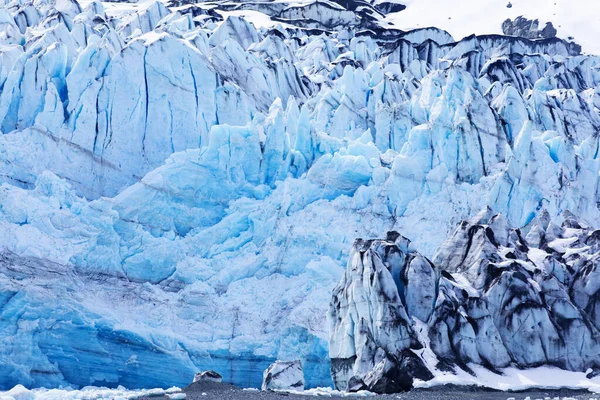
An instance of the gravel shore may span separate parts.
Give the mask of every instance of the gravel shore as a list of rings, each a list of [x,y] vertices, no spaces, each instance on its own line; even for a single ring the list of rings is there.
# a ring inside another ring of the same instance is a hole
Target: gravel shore
[[[368,396],[367,399],[385,400],[389,399],[412,400],[505,400],[509,399],[524,400],[528,397],[532,400],[545,399],[567,399],[587,400],[600,399],[600,396],[589,392],[568,390],[551,391],[537,390],[522,392],[507,392],[476,390],[472,388],[458,387],[441,387],[427,390],[420,389],[409,392],[390,395]],[[320,398],[324,397],[342,399],[366,397],[312,396],[283,393],[265,392],[254,390],[243,390],[232,385],[224,383],[217,383],[205,382],[201,384],[197,383],[188,386],[183,391],[186,395],[185,400],[307,400],[315,397]],[[156,400],[156,397],[152,398],[145,397],[141,400]]]

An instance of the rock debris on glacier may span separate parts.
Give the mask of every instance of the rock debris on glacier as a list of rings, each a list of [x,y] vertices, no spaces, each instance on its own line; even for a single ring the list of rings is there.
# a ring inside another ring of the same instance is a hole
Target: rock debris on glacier
[[[462,222],[454,233],[441,245],[431,262],[414,250],[407,239],[392,231],[386,240],[357,240],[350,255],[346,273],[334,291],[329,313],[330,325],[330,352],[333,378],[337,389],[346,390],[364,389],[379,393],[390,393],[411,389],[415,380],[428,381],[441,372],[463,370],[474,375],[473,365],[480,365],[494,372],[513,365],[523,369],[548,365],[571,371],[591,371],[588,376],[594,377],[599,367],[600,346],[598,300],[600,285],[596,272],[599,231],[582,226],[574,216],[567,213],[561,226],[552,222],[548,214],[542,214],[522,230],[511,229],[502,215],[481,214],[472,220]]]

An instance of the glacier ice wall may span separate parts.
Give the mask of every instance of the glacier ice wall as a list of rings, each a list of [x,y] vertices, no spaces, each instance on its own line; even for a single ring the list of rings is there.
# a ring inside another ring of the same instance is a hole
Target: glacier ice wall
[[[308,386],[330,385],[326,313],[332,289],[342,276],[354,237],[377,237],[391,229],[402,231],[428,257],[460,220],[488,207],[507,216],[510,225],[523,226],[545,210],[553,217],[568,210],[589,224],[598,224],[598,140],[600,96],[599,57],[578,54],[577,45],[558,39],[536,40],[497,36],[473,36],[457,42],[446,32],[433,28],[407,32],[382,25],[384,11],[366,3],[360,7],[324,1],[303,4],[223,3],[153,2],[136,4],[65,0],[14,0],[0,6],[0,231],[1,235],[0,302],[0,387],[27,386],[98,385],[135,387],[185,385],[199,368],[217,370],[226,380],[245,386],[259,386],[263,370],[275,359],[302,359]]]
[[[345,274],[333,291],[329,314],[332,375],[337,389],[354,391],[364,389],[379,393],[392,393],[412,388],[414,379],[427,381],[445,373],[467,372],[475,376],[472,367],[479,365],[496,372],[512,365],[524,369],[548,364],[562,369],[589,373],[599,368],[600,345],[597,266],[599,231],[580,225],[576,217],[566,211],[560,226],[552,221],[548,213],[544,212],[523,229],[512,229],[502,214],[491,216],[489,210],[468,221],[463,221],[440,247],[431,261],[415,251],[408,239],[395,232],[390,232],[385,240],[357,240],[352,249]]]

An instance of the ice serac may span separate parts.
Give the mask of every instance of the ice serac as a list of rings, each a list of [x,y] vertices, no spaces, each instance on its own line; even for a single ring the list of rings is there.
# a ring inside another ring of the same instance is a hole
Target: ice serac
[[[435,254],[433,263],[412,250],[408,241],[396,233],[389,234],[386,240],[357,241],[353,247],[345,275],[334,290],[329,313],[332,374],[336,387],[343,390],[365,388],[380,393],[410,389],[413,378],[427,379],[437,374],[462,370],[472,373],[471,366],[478,364],[495,371],[513,364],[525,368],[548,365],[579,372],[597,368],[600,348],[596,302],[599,287],[595,283],[597,231],[581,225],[572,214],[565,213],[559,226],[545,213],[522,230],[510,228],[503,215],[492,215],[488,210],[471,220],[462,222]]]
[[[412,328],[412,312],[416,312],[421,316],[432,312],[436,286],[428,286],[433,270],[426,259],[409,249],[410,241],[392,231],[388,241],[356,241],[350,254],[346,273],[334,290],[328,318],[330,322],[330,355],[333,380],[337,388],[345,390],[361,380],[368,390],[380,393],[391,393],[408,390],[412,387],[414,378],[426,380],[432,377],[420,358],[410,351],[421,347]],[[425,278],[422,286],[414,285],[420,278]]]

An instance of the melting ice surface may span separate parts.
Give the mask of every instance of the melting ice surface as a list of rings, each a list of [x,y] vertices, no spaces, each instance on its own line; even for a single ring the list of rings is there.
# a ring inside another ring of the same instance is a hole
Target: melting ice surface
[[[18,385],[8,391],[0,392],[0,400],[67,400],[71,399],[100,400],[134,400],[144,396],[155,397],[163,397],[172,398],[183,397],[180,388],[174,387],[167,389],[158,389],[128,390],[121,386],[114,389],[110,389],[101,387],[86,387],[80,390],[69,389],[38,389],[30,390],[21,385]]]
[[[259,386],[263,370],[275,359],[302,358],[308,387],[330,385],[326,316],[331,290],[339,280],[355,237],[377,237],[394,228],[413,240],[418,250],[429,257],[458,221],[489,207],[506,215],[512,226],[523,226],[544,209],[555,217],[567,209],[592,226],[598,226],[598,142],[600,95],[599,57],[580,55],[572,42],[555,39],[535,41],[495,36],[469,37],[457,43],[447,32],[435,28],[404,32],[384,24],[386,11],[375,3],[350,10],[329,1],[248,5],[249,10],[233,10],[226,5],[147,2],[136,4],[42,0],[11,1],[0,7],[0,251],[0,387],[7,390],[20,383],[28,387],[88,386],[163,387],[187,385],[197,370],[213,369],[240,386]]]

